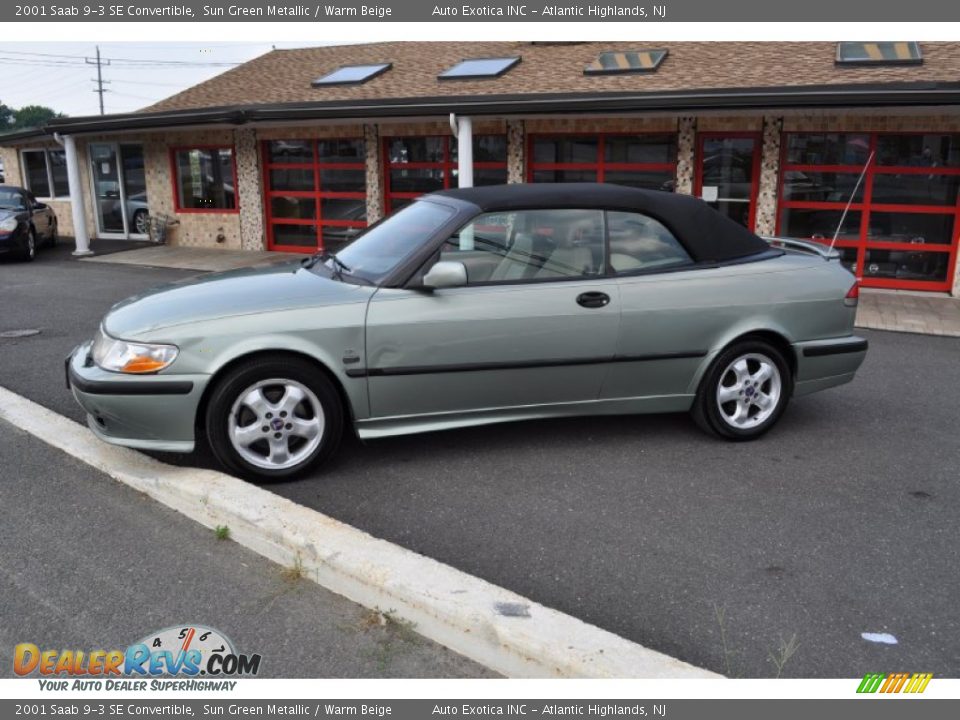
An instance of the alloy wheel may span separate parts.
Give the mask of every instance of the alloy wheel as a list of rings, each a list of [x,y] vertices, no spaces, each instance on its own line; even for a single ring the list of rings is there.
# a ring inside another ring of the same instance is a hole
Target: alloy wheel
[[[775,362],[765,355],[758,353],[748,353],[735,358],[722,373],[716,391],[716,400],[722,420],[731,427],[742,430],[754,428],[766,422],[775,412],[779,404],[783,390],[783,384],[780,372]]]
[[[317,396],[303,384],[294,380],[277,378],[258,381],[240,392],[232,407],[228,420],[228,436],[233,447],[242,458],[253,465],[270,470],[282,470],[298,465],[312,454],[322,441],[326,424],[323,408]]]

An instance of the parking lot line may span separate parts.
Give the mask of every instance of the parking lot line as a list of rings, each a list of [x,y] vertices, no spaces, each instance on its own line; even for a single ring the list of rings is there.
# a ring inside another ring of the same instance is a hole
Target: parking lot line
[[[29,433],[209,528],[226,525],[233,540],[329,589],[367,607],[394,614],[399,619],[412,623],[417,632],[509,677],[710,678],[722,677],[642,646],[431,559],[372,536],[332,518],[220,472],[171,466],[134,451],[101,443],[84,427],[0,386],[0,417]]]

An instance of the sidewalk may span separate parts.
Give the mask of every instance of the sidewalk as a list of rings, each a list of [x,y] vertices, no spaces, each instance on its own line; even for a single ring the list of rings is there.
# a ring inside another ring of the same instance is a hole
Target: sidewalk
[[[960,337],[960,298],[954,298],[943,294],[921,293],[875,289],[873,290],[861,290],[856,321],[856,326],[863,328],[934,335]]]
[[[941,294],[870,289],[861,290],[856,325],[861,328],[960,337],[960,299]],[[203,271],[221,271],[247,267],[257,267],[303,258],[303,254],[291,253],[147,245],[137,244],[127,251],[115,242],[107,246],[101,245],[109,253],[83,258],[82,262],[101,263]]]

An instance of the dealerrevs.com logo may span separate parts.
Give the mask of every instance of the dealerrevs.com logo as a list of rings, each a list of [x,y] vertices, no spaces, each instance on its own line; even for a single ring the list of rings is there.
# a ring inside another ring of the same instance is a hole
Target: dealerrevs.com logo
[[[89,689],[93,690],[200,689],[207,690],[232,689],[236,682],[219,682],[223,677],[255,676],[260,670],[261,654],[239,654],[230,640],[217,630],[199,625],[172,626],[151,634],[123,649],[70,650],[44,649],[34,643],[19,643],[14,649],[14,673],[20,677],[39,675],[44,689],[60,690]],[[210,678],[202,682],[196,681],[198,677]],[[65,676],[73,680],[53,680]],[[180,682],[165,678],[182,678]]]

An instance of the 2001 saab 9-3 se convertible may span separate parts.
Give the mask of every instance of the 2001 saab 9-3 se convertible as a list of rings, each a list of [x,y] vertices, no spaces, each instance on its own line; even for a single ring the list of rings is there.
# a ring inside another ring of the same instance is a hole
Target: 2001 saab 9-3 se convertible
[[[336,255],[324,253],[299,263],[231,272],[174,284],[121,302],[105,317],[95,340],[77,348],[67,360],[68,381],[94,433],[108,442],[150,450],[188,452],[204,436],[222,464],[239,475],[274,480],[293,476],[331,456],[349,422],[362,439],[548,416],[691,411],[701,427],[731,441],[756,438],[777,422],[789,398],[849,382],[865,356],[867,341],[852,335],[857,284],[832,251],[810,247],[775,247],[693,197],[598,184],[542,184],[458,189],[427,195],[368,229]]]

